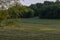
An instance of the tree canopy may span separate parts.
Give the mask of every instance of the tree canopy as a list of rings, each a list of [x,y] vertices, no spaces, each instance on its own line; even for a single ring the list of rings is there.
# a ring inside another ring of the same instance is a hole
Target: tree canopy
[[[36,12],[34,13],[40,17],[38,18],[50,19],[60,19],[60,2],[56,3],[58,2],[54,2],[46,1],[43,3],[39,3],[30,5],[30,9],[31,8]]]

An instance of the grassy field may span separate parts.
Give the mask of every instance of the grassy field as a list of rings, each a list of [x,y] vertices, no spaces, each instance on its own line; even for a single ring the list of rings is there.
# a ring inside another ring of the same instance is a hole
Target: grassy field
[[[0,27],[0,40],[60,40],[60,20],[49,19],[45,19],[31,18],[26,18],[22,19],[11,19],[3,21],[2,24],[3,27]]]

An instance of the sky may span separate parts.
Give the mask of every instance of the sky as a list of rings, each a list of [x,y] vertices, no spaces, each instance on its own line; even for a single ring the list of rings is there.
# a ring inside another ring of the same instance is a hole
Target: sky
[[[55,2],[57,0],[23,0],[25,1],[21,0],[20,0],[21,4],[29,6],[29,5],[37,3],[43,3],[45,1],[54,1]]]

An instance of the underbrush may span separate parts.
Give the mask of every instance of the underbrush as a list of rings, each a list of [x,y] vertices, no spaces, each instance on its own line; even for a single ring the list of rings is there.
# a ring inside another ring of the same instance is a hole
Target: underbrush
[[[1,22],[1,27],[8,27],[6,26],[11,27],[13,26],[16,27],[20,26],[21,20],[13,19],[7,19],[9,20],[5,20]]]

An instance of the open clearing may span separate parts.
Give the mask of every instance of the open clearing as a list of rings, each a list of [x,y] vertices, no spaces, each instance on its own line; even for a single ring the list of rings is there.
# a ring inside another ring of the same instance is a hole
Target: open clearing
[[[9,25],[8,25],[5,27],[1,27],[0,30],[0,40],[60,40],[60,20],[48,19],[42,19],[32,18],[28,18],[26,19],[25,17],[24,19],[20,19],[14,20],[16,19],[12,20],[13,22],[15,20],[16,23]]]

